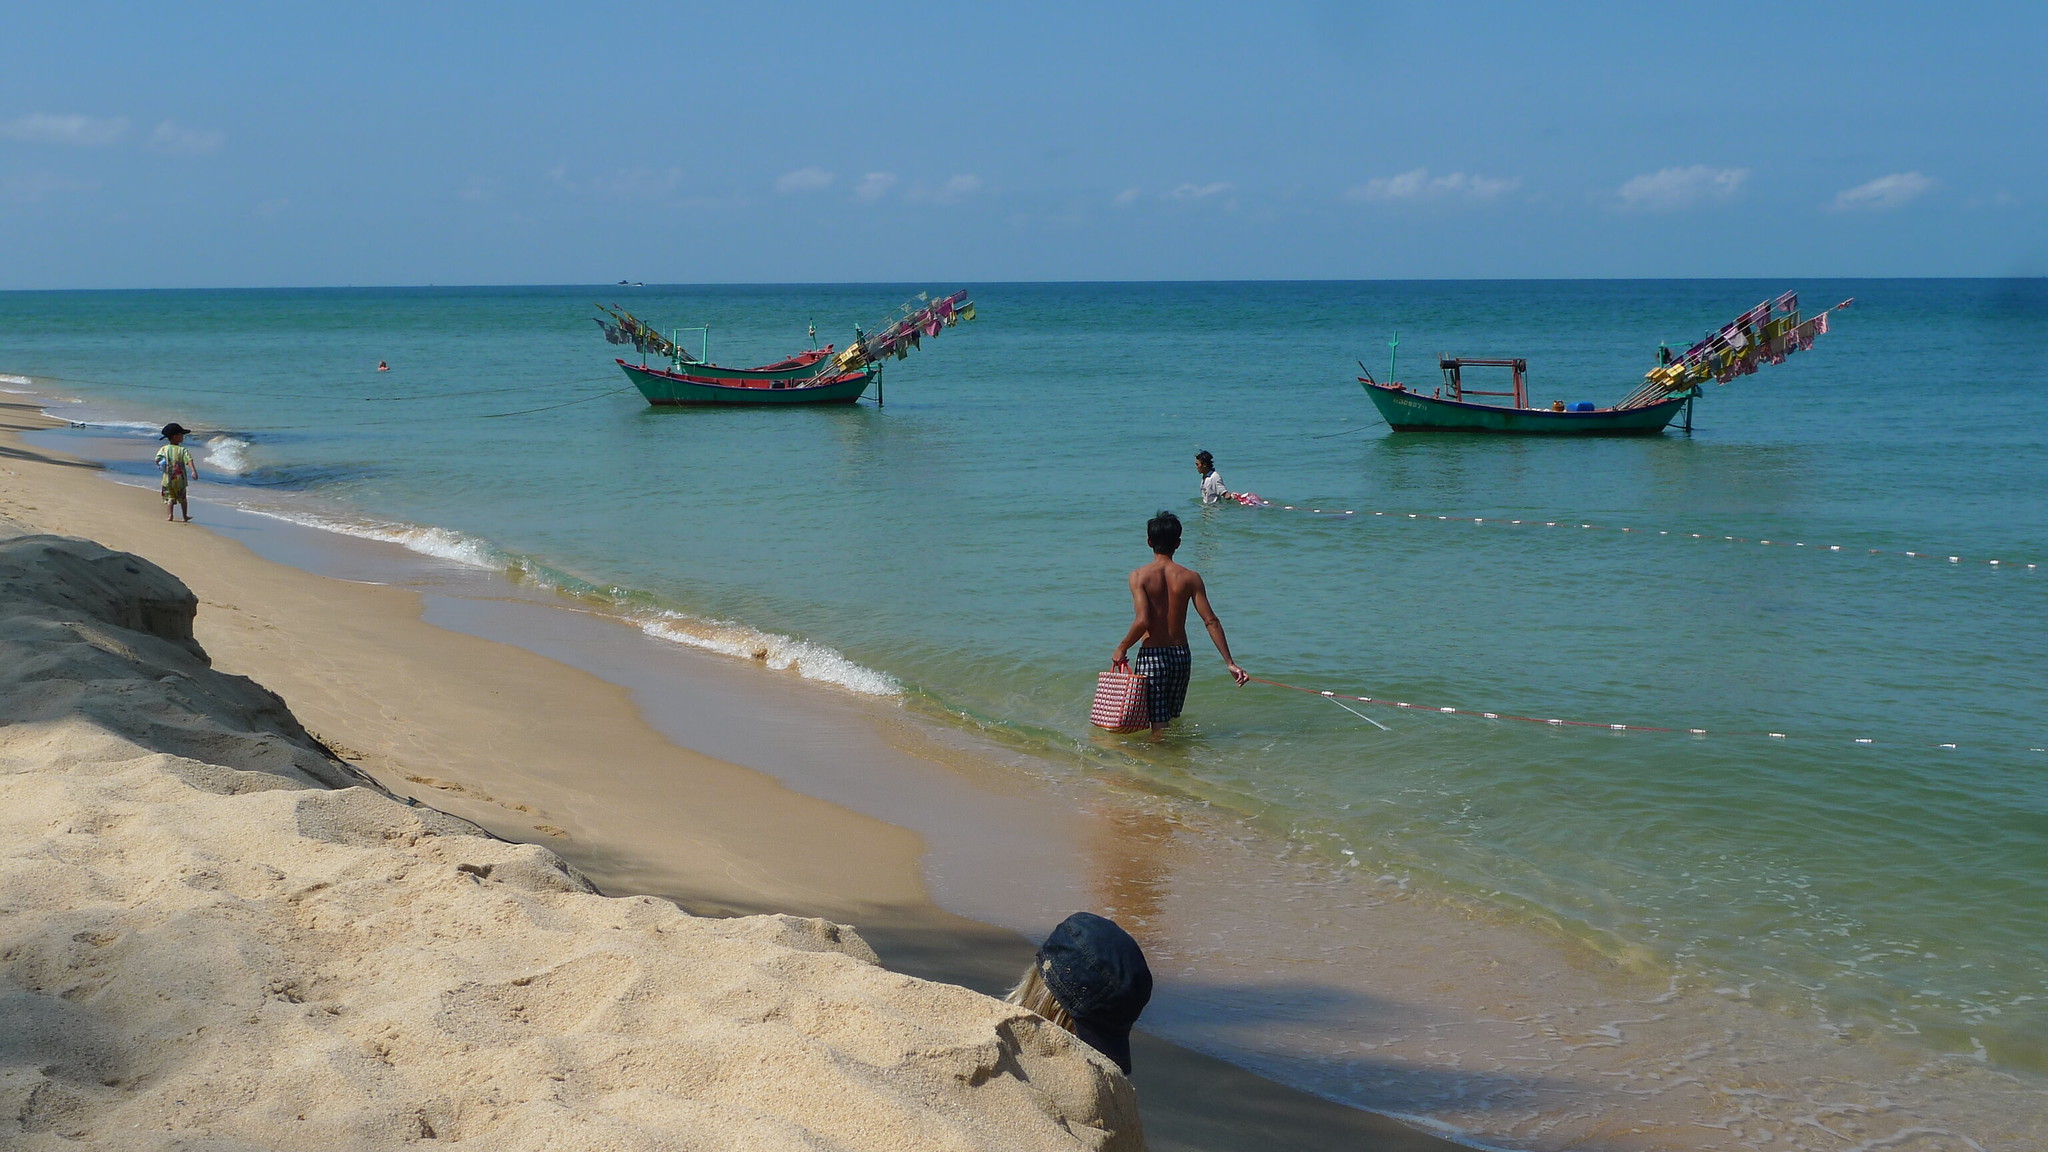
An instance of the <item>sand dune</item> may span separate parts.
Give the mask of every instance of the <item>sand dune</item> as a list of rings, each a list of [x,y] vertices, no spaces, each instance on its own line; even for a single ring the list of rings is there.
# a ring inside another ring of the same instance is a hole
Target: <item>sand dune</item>
[[[0,1105],[10,1148],[378,1148],[462,1139],[489,1148],[1140,1149],[1131,1085],[1101,1055],[1036,1017],[966,989],[888,972],[851,928],[792,916],[698,919],[652,897],[606,898],[546,848],[495,841],[457,818],[393,798],[326,753],[267,689],[212,669],[192,634],[196,598],[149,561],[67,537],[31,536],[0,542]]]

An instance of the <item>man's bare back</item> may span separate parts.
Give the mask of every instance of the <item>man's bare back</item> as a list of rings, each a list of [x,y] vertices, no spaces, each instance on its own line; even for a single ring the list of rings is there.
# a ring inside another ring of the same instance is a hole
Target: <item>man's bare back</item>
[[[1206,589],[1199,574],[1165,556],[1155,556],[1153,561],[1133,571],[1128,580],[1133,596],[1138,625],[1145,630],[1140,637],[1146,647],[1188,647],[1185,623],[1189,603],[1198,602],[1198,615],[1206,622],[1216,619],[1207,602]]]

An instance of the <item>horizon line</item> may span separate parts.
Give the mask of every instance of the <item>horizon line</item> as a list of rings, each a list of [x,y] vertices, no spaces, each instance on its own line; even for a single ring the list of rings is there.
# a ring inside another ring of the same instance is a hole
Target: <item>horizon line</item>
[[[1527,283],[1678,283],[1804,280],[1857,281],[2048,281],[2048,275],[2035,274],[1922,276],[1829,275],[1823,274],[1757,274],[1737,276],[1649,277],[1637,276],[1529,276],[1499,277],[1473,276],[1346,278],[1302,277],[1256,277],[1213,279],[1013,279],[978,281],[986,285],[1148,285]],[[790,280],[674,282],[521,282],[338,284],[268,284],[189,286],[117,286],[50,288],[0,288],[0,294],[128,292],[226,292],[395,290],[767,288],[885,287],[895,289],[932,282],[963,282],[967,279],[934,278],[927,280]]]

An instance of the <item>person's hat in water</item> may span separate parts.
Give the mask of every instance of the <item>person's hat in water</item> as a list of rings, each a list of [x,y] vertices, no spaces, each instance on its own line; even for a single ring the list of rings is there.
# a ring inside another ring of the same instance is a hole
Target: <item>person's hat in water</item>
[[[1087,912],[1077,912],[1057,926],[1036,953],[1042,979],[1073,1019],[1077,1037],[1113,1060],[1127,1075],[1131,1071],[1130,1032],[1149,1000],[1154,982],[1141,948],[1131,936],[1113,921]]]
[[[181,435],[190,434],[190,430],[175,422],[164,425],[160,434],[160,438],[168,438],[173,435]]]

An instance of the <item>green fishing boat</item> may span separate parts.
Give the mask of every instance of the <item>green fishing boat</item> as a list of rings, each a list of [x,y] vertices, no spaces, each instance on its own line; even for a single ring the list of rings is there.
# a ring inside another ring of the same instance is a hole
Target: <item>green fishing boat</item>
[[[618,357],[614,360],[652,406],[757,404],[852,404],[863,397],[872,383],[878,405],[882,400],[880,379],[883,361],[892,355],[898,359],[944,329],[977,317],[975,306],[962,291],[933,300],[926,293],[905,304],[870,333],[856,327],[854,342],[839,352],[831,344],[802,351],[777,362],[750,368],[736,368],[708,363],[708,327],[683,329],[703,336],[695,356],[674,340],[617,307],[596,306],[608,319],[594,318],[610,344],[632,344],[643,356],[638,366]],[[646,362],[648,355],[666,358],[670,367],[656,367]],[[816,332],[807,332],[815,344]]]
[[[1644,436],[1660,434],[1683,412],[1687,432],[1691,430],[1692,403],[1708,380],[1723,384],[1806,349],[1829,330],[1829,314],[1852,305],[1854,298],[1802,320],[1795,292],[1758,305],[1677,355],[1666,346],[1638,389],[1610,408],[1586,402],[1532,408],[1527,397],[1527,360],[1439,357],[1443,381],[1427,394],[1396,381],[1380,383],[1362,366],[1358,381],[1391,429],[1397,432],[1459,432],[1525,435]],[[1479,390],[1466,385],[1463,370],[1474,367],[1508,368],[1513,374],[1509,390]]]
[[[1392,430],[1399,432],[1438,431],[1537,435],[1638,436],[1660,434],[1691,400],[1691,396],[1669,398],[1640,407],[1599,409],[1587,404],[1580,408],[1536,409],[1469,402],[1412,392],[1399,383],[1383,384],[1361,377],[1361,383]]]
[[[880,365],[870,365],[858,371],[819,378],[809,369],[802,375],[735,375],[735,370],[700,364],[692,366],[690,374],[643,365],[636,366],[620,359],[616,361],[652,406],[737,404],[855,403],[880,375]],[[769,369],[738,370],[756,373]]]

